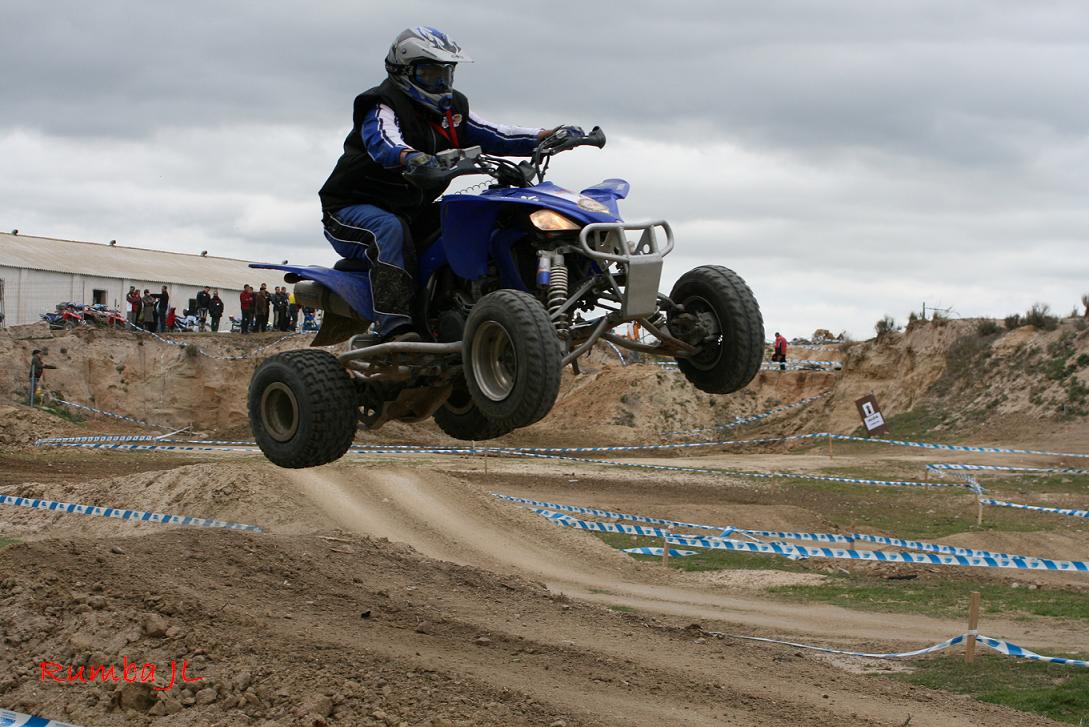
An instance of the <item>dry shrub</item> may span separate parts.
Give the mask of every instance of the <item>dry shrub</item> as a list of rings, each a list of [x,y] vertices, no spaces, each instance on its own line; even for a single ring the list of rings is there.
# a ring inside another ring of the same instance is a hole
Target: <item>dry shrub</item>
[[[1058,327],[1059,321],[1057,317],[1050,314],[1050,308],[1047,304],[1039,303],[1034,303],[1030,309],[1026,312],[1024,320],[1025,324],[1034,326],[1038,329],[1047,331],[1054,330]]]
[[[900,327],[891,316],[886,315],[881,319],[876,322],[874,327],[878,340],[888,335],[899,331]]]

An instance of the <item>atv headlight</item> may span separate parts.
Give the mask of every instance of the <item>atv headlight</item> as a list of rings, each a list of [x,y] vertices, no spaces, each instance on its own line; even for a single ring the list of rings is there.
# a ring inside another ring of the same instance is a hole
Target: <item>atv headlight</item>
[[[546,209],[541,209],[530,214],[529,218],[531,222],[538,230],[545,231],[556,231],[575,230],[579,229],[579,225],[566,217],[554,211]]]

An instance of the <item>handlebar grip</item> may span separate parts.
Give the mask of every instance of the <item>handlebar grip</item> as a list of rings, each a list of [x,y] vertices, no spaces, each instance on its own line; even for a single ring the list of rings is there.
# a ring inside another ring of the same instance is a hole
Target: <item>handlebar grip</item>
[[[606,137],[600,126],[596,126],[581,140],[582,144],[594,146],[598,148],[603,148],[606,143]]]

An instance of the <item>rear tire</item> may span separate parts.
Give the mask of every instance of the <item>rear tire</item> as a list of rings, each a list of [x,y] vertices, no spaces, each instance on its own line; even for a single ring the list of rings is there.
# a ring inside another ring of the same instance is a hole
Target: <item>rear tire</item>
[[[755,376],[762,364],[764,351],[764,333],[762,317],[758,304],[750,288],[734,271],[720,266],[700,266],[683,275],[674,286],[670,297],[673,302],[682,305],[687,313],[692,313],[713,330],[717,342],[704,343],[701,352],[689,357],[677,358],[678,367],[692,384],[706,393],[727,394],[744,388]]]
[[[285,468],[303,468],[321,465],[337,460],[350,448],[355,435],[358,416],[356,390],[351,377],[332,354],[321,350],[296,350],[277,354],[261,363],[252,375],[248,396],[248,409],[253,432],[259,448],[272,463]]]
[[[501,429],[509,431],[535,423],[548,414],[558,396],[562,367],[562,349],[546,310],[538,300],[525,292],[506,289],[489,293],[472,307],[465,328],[463,358],[467,388],[479,412]]]
[[[475,404],[465,385],[457,386],[446,402],[433,415],[435,422],[444,433],[453,438],[465,441],[480,441],[494,439],[512,431],[503,427],[486,417]]]

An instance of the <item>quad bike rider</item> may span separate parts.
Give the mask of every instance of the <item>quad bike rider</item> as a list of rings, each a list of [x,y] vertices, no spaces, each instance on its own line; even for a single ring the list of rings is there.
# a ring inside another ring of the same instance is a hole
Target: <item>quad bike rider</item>
[[[540,420],[550,411],[559,391],[560,373],[601,339],[638,352],[674,357],[685,376],[704,392],[729,393],[744,387],[762,366],[763,324],[757,303],[743,279],[724,267],[700,266],[680,277],[668,297],[658,292],[664,256],[674,248],[673,231],[666,221],[623,222],[616,204],[629,193],[626,181],[611,178],[577,194],[544,180],[552,156],[579,146],[604,147],[605,134],[596,126],[588,135],[574,125],[547,130],[493,125],[469,110],[467,98],[451,88],[455,64],[467,60],[460,47],[437,29],[420,27],[401,32],[386,57],[388,80],[355,99],[353,128],[345,142],[345,151],[321,191],[326,238],[344,258],[331,269],[310,266],[254,265],[284,271],[299,304],[324,310],[323,322],[314,347],[348,341],[348,350],[338,355],[314,349],[281,353],[261,363],[250,382],[249,413],[257,444],[271,461],[283,467],[312,467],[340,458],[350,447],[357,428],[373,430],[392,420],[412,422],[433,418],[444,432],[461,440],[489,440]],[[495,183],[479,194],[442,194],[456,176],[489,175]],[[658,342],[643,343],[612,334],[612,328],[636,321]],[[516,164],[508,156],[531,157]]]

